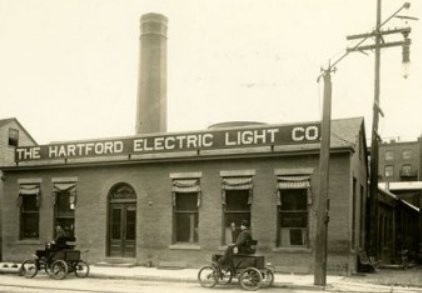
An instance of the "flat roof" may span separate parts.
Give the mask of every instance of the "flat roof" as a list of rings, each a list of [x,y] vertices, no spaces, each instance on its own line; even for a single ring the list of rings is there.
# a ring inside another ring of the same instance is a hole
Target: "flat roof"
[[[383,189],[394,190],[422,190],[422,181],[404,181],[402,182],[392,182],[386,183],[388,182],[382,182],[378,183],[378,187]]]

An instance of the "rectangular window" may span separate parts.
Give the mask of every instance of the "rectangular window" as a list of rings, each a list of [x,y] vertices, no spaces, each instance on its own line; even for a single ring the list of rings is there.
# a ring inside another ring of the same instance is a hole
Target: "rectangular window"
[[[392,165],[386,165],[384,168],[384,173],[385,177],[393,177],[394,175],[394,169]]]
[[[310,179],[310,175],[290,175],[288,176],[277,176],[277,202],[278,206],[277,237],[277,245],[281,247],[303,247],[308,246],[309,206],[312,202]]]
[[[74,206],[72,203],[72,196],[67,191],[63,191],[56,194],[55,215],[55,226],[59,225],[65,230],[66,236],[71,237],[75,237],[74,230],[75,217]]]
[[[173,225],[174,223],[173,242],[182,243],[198,243],[198,237],[199,210],[200,200],[200,190],[199,179],[175,179],[173,182],[173,206],[174,218]]]
[[[309,204],[312,203],[310,189],[310,176],[278,176],[277,194],[278,208],[278,221],[277,225],[278,229],[277,238],[277,245],[281,247],[303,247],[308,245],[308,214]]]
[[[385,161],[393,161],[394,159],[394,151],[388,150],[386,151],[385,152]]]
[[[20,207],[20,232],[19,230],[20,239],[39,239],[39,205],[40,197],[39,199],[40,190],[39,185],[27,184],[29,185],[20,185],[20,189],[19,194],[18,203]]]
[[[412,166],[408,164],[404,165],[403,165],[401,169],[401,176],[404,177],[411,177],[413,175],[412,172]]]
[[[406,150],[403,150],[402,154],[402,158],[405,160],[412,159],[413,155],[413,154],[412,150],[408,149],[404,149]]]
[[[175,226],[176,242],[198,243],[198,218],[197,193],[176,193],[175,218]]]
[[[54,206],[54,226],[60,225],[63,229],[67,237],[75,237],[75,215],[76,193],[76,182],[54,182],[53,186]]]
[[[304,246],[307,241],[308,213],[307,208],[307,189],[292,189],[283,191],[282,196],[283,204],[279,208],[280,246]]]
[[[9,128],[9,134],[8,141],[8,145],[13,147],[17,147],[19,143],[19,131],[17,129]]]
[[[224,224],[223,243],[227,245],[235,242],[240,231],[240,224],[242,220],[247,220],[250,224],[251,222],[252,187],[252,177],[234,177],[232,178],[223,178],[223,208]]]

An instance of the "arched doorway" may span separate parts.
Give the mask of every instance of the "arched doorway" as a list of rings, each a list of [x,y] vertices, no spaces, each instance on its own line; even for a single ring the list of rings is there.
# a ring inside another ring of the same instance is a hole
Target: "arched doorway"
[[[108,214],[108,256],[113,257],[136,257],[136,195],[132,187],[125,183],[121,183],[114,186],[110,191],[108,199],[109,203]]]

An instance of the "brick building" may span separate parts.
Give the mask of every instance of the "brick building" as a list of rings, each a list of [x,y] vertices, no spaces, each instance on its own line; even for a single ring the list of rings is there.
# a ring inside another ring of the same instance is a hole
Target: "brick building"
[[[9,118],[5,119],[0,119],[0,165],[2,166],[15,165],[15,148],[18,146],[32,146],[37,144],[33,138],[19,122],[16,118]],[[4,181],[3,173],[0,170],[0,190],[2,190],[3,181]],[[0,244],[2,241],[1,230],[2,225],[1,209],[0,210]],[[0,191],[0,206],[2,206],[2,197]],[[0,249],[0,260],[2,254]]]
[[[320,122],[277,125],[242,123],[220,124],[204,131],[180,133],[167,133],[166,59],[167,17],[152,13],[141,17],[140,58],[136,136],[86,141],[67,142],[16,149],[16,166],[3,166],[4,178],[2,191],[3,233],[3,259],[9,261],[21,261],[54,237],[54,225],[61,225],[69,236],[75,236],[79,250],[89,250],[88,260],[93,263],[100,262],[130,261],[142,265],[158,265],[164,262],[184,262],[189,266],[198,266],[211,259],[211,255],[224,247],[234,239],[241,219],[250,220],[253,237],[258,240],[258,252],[266,255],[279,271],[294,272],[313,272],[319,176],[318,166],[320,147]],[[363,118],[332,120],[330,155],[330,220],[328,232],[328,270],[339,273],[356,271],[358,251],[365,247],[365,233],[368,172],[368,160]]]
[[[380,172],[379,177],[379,187],[394,194],[399,199],[415,207],[420,211],[422,207],[422,136],[415,141],[408,141],[404,142],[394,141],[385,142],[380,145],[379,168]],[[395,250],[398,251],[405,249],[410,251],[413,259],[422,261],[422,240],[419,235],[422,235],[422,217],[419,216],[419,220],[415,219],[408,223],[401,221],[407,226],[413,228],[415,221],[420,223],[416,226],[418,231],[411,233],[396,233],[397,235]],[[405,229],[398,224],[396,226],[400,231]],[[408,235],[414,235],[411,237]]]
[[[68,233],[76,236],[80,250],[89,249],[89,261],[96,262],[129,259],[138,264],[158,264],[162,262],[183,260],[189,266],[199,266],[214,253],[232,241],[232,223],[238,226],[241,219],[250,219],[252,235],[258,241],[258,251],[265,254],[279,271],[313,272],[316,219],[316,205],[318,190],[319,122],[292,125],[250,125],[184,133],[174,133],[77,142],[22,148],[17,149],[18,166],[3,167],[5,177],[3,195],[3,259],[13,261],[22,260],[54,236],[54,224],[61,224]],[[367,197],[367,158],[363,118],[333,120],[332,127],[330,168],[330,217],[328,241],[328,270],[340,272],[356,271],[356,252],[365,246],[365,208]]]

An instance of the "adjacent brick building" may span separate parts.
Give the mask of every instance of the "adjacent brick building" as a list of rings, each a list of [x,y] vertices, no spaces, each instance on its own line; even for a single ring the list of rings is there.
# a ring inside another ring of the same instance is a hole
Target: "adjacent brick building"
[[[5,119],[0,119],[0,165],[2,166],[15,165],[15,148],[18,146],[32,146],[37,144],[33,138],[19,122],[16,118],[9,118]],[[0,191],[2,187],[4,181],[4,177],[2,172],[0,170]],[[1,231],[2,223],[1,210],[0,208],[0,233]],[[1,191],[0,192],[0,206],[3,206],[2,201]],[[2,237],[1,232],[0,235],[0,244],[2,241]],[[2,254],[0,248],[0,260]]]
[[[393,140],[380,144],[379,159],[379,186],[383,189],[389,191],[402,200],[421,210],[422,206],[422,135],[415,141],[408,141],[402,142]],[[422,217],[419,216],[419,221],[417,219],[404,225],[413,227],[415,222],[419,222],[416,233],[397,233],[397,244],[395,248],[396,251],[404,250],[409,250],[412,255],[412,259],[422,261],[422,238],[418,235],[422,235]],[[400,228],[400,225],[395,225]]]

